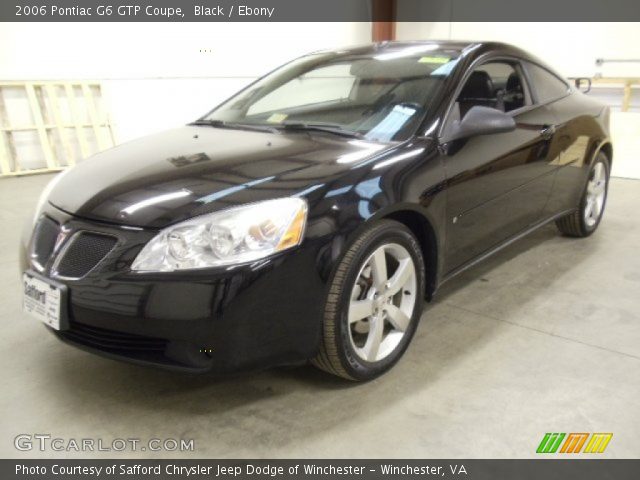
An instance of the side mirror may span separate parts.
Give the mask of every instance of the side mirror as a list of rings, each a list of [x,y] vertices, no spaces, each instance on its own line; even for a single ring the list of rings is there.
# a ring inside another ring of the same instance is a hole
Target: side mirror
[[[452,133],[446,141],[449,141],[476,136],[509,132],[515,130],[516,124],[513,118],[500,110],[483,106],[473,106],[466,114],[462,120],[453,124]]]
[[[579,78],[575,78],[574,82],[575,84],[576,89],[582,92],[583,93],[588,93],[591,89],[591,85],[592,83],[590,78],[581,77]]]

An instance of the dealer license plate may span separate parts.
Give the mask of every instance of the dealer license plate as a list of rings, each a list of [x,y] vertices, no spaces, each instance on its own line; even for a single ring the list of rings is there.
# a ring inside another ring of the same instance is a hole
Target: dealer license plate
[[[61,323],[62,313],[61,309],[63,294],[63,287],[42,279],[26,271],[23,275],[23,310],[40,321],[57,330],[61,330]]]

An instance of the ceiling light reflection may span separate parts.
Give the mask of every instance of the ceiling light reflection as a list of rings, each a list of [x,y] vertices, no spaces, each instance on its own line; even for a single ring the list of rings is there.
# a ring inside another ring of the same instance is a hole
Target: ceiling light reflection
[[[422,153],[426,149],[420,148],[415,150],[394,156],[383,161],[382,161],[374,166],[373,169],[380,169],[403,160],[414,157]]]
[[[397,51],[386,53],[381,54],[374,57],[377,60],[383,61],[393,59],[401,58],[421,53],[428,51],[436,50],[440,47],[435,44],[431,45],[422,45],[410,47]]]
[[[344,164],[352,163],[364,159],[385,148],[385,145],[375,143],[371,143],[359,140],[353,140],[351,141],[347,142],[351,144],[362,149],[353,152],[342,155],[336,159],[337,163]]]
[[[120,211],[125,214],[130,215],[141,209],[149,206],[154,205],[167,201],[188,196],[193,192],[184,189],[179,191],[164,194],[149,198],[134,204]]]

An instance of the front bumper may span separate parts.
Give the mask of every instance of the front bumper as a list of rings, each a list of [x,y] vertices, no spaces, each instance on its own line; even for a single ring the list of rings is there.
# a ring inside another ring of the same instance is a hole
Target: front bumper
[[[315,355],[319,347],[325,287],[318,265],[322,241],[305,241],[299,248],[265,260],[246,265],[194,271],[163,273],[132,273],[129,268],[139,250],[158,232],[87,221],[72,216],[48,205],[42,213],[66,230],[66,234],[40,273],[66,285],[68,289],[68,305],[69,329],[54,333],[63,341],[97,354],[141,364],[198,372],[210,371],[220,373],[304,362]],[[93,269],[80,278],[73,279],[56,277],[55,269],[56,255],[63,255],[65,243],[79,230],[117,237],[116,245]],[[23,254],[25,266],[30,266],[25,244]]]

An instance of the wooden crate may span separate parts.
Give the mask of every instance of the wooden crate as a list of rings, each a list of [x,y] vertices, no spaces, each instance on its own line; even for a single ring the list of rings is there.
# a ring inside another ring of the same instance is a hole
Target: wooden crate
[[[640,78],[636,78],[628,77],[624,78],[604,77],[593,78],[592,82],[596,85],[601,85],[620,87],[623,89],[623,96],[621,108],[621,112],[628,112],[631,105],[632,95],[632,85],[640,85]]]
[[[101,107],[102,91],[100,83],[89,81],[0,81],[0,177],[59,171],[99,151],[112,147],[115,143],[112,126],[105,109]],[[35,156],[42,159],[41,164],[34,165],[30,155],[21,152],[20,143],[41,154]],[[18,137],[29,131],[33,136],[32,142],[20,142]],[[26,117],[30,120],[21,119],[16,121],[15,117]],[[12,111],[22,115],[12,115]]]

